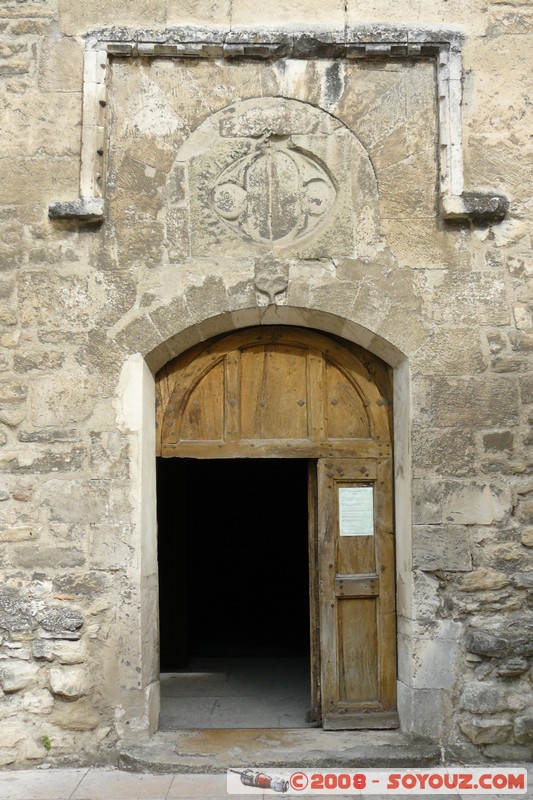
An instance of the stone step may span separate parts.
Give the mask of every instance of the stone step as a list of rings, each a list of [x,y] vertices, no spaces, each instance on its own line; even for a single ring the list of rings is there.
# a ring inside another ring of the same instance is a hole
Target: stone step
[[[252,766],[287,768],[329,767],[334,768],[397,768],[438,766],[441,762],[441,751],[437,744],[410,737],[399,731],[325,731],[321,729],[192,729],[158,733],[144,740],[123,740],[119,745],[119,766],[123,769],[154,772],[215,773],[225,772],[227,768]]]

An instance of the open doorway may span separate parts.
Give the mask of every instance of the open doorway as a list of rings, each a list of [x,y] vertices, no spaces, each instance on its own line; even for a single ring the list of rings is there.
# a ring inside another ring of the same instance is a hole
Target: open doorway
[[[304,459],[210,459],[158,458],[158,550],[159,554],[162,729],[264,727],[307,727],[307,714],[311,705],[308,518],[308,462]]]

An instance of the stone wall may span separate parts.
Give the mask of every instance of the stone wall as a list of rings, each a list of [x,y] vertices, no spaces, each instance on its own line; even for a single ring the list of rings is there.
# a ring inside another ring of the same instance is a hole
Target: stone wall
[[[303,324],[353,340],[381,357],[396,370],[399,706],[403,729],[441,741],[450,753],[463,758],[530,758],[533,754],[533,478],[531,471],[533,400],[533,301],[531,112],[533,12],[528,2],[387,2],[272,2],[259,8],[245,0],[197,1],[4,0],[0,9],[0,76],[4,118],[0,165],[0,560],[3,576],[0,592],[0,765],[55,758],[106,758],[121,737],[155,729],[157,712],[157,618],[153,515],[153,390],[150,372],[190,346],[221,332],[255,324]],[[183,39],[183,25],[203,26],[184,38],[211,43],[212,57],[109,56],[103,166],[94,188],[106,198],[104,223],[48,217],[49,203],[75,200],[79,193],[85,33],[97,41],[123,41]],[[511,203],[504,221],[444,220],[439,195],[443,146],[464,157],[466,189],[505,193]],[[242,193],[260,155],[317,190],[307,196],[306,214],[265,224],[260,207]],[[443,41],[443,26],[462,53],[462,79],[449,84],[452,97],[463,87],[462,147],[457,126],[446,142],[439,110],[435,50],[392,53],[390,42]],[[251,42],[250,25],[278,28],[266,41],[292,37],[291,51],[251,58],[217,49],[221,42]],[[362,58],[347,58],[343,43],[360,40],[389,45]],[[328,44],[315,52],[294,36],[313,21],[311,40]]]

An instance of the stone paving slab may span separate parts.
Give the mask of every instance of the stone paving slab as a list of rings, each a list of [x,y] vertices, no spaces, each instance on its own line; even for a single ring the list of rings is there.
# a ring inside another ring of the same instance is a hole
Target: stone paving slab
[[[127,773],[116,770],[109,771],[101,770],[90,770],[72,796],[71,800],[120,800],[166,800],[173,781],[173,775],[154,774],[141,774]]]
[[[228,795],[226,791],[226,774],[167,774],[133,773],[110,768],[70,769],[38,769],[0,772],[0,800],[227,800],[230,796],[238,800],[263,800],[276,796],[271,794]],[[418,800],[427,800],[437,797],[442,800],[498,800],[505,797],[509,800],[523,798],[527,800],[533,800],[533,765],[528,765],[528,789],[526,794],[500,795],[489,793],[482,795],[455,794],[445,795],[412,795]],[[367,795],[354,792],[348,800],[391,800],[392,795]],[[332,795],[299,796],[304,800],[331,800]],[[294,799],[295,795],[283,795],[278,796]],[[405,796],[396,796],[394,800],[401,799]],[[499,766],[491,763],[491,769]]]
[[[0,772],[0,799],[5,800],[70,800],[84,778],[91,770],[85,769],[74,769],[44,770],[35,769],[31,770]]]

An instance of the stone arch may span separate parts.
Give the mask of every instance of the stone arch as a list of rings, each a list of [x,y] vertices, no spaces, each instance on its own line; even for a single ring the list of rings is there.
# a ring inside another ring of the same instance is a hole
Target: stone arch
[[[132,647],[141,647],[137,657],[142,665],[142,681],[137,674],[123,677],[122,682],[133,687],[129,698],[123,697],[124,717],[130,731],[136,727],[156,731],[158,722],[159,704],[158,643],[157,630],[153,623],[157,605],[157,568],[155,511],[156,499],[155,474],[155,393],[154,374],[161,366],[190,348],[217,335],[256,325],[290,325],[332,334],[362,347],[379,356],[395,370],[393,390],[397,550],[396,555],[398,579],[398,617],[409,617],[413,599],[411,564],[411,510],[409,402],[409,364],[404,353],[394,344],[370,329],[332,312],[318,309],[271,305],[267,309],[255,306],[233,311],[224,310],[205,318],[191,319],[185,312],[181,326],[176,314],[167,314],[165,326],[160,317],[157,329],[151,316],[145,315],[136,325],[135,347],[125,361],[122,372],[117,403],[122,428],[128,430],[137,442],[131,466],[132,485],[138,499],[134,525],[139,554],[138,583],[140,636]],[[399,710],[401,726],[410,730],[413,712],[410,694],[405,701],[399,685]],[[410,664],[410,655],[400,637],[398,644],[400,661]]]
[[[400,347],[401,342],[395,343],[382,335],[379,330],[374,331],[356,321],[321,308],[270,305],[266,308],[257,305],[233,310],[223,310],[204,319],[190,319],[185,296],[138,319],[134,324],[136,349],[129,352],[141,352],[151,370],[154,374],[165,364],[191,347],[214,336],[248,327],[264,325],[283,325],[307,328],[341,337],[368,350],[395,369],[406,362],[407,357]],[[179,308],[187,320],[177,333],[175,313]]]

